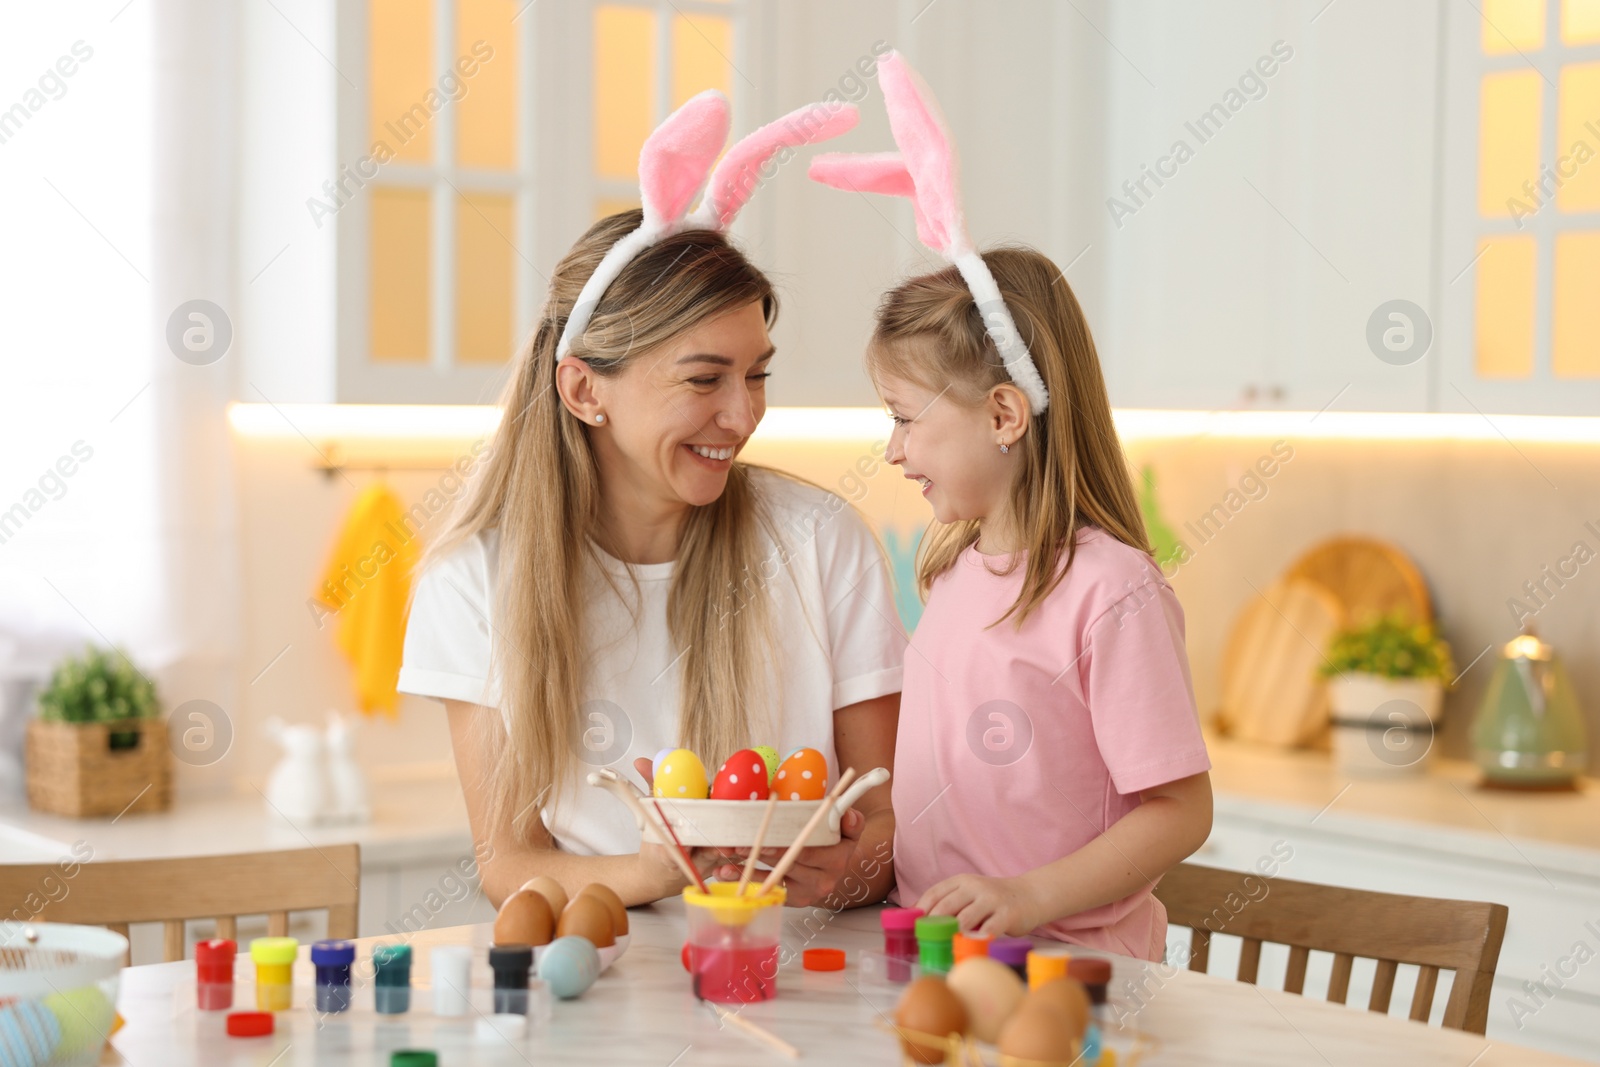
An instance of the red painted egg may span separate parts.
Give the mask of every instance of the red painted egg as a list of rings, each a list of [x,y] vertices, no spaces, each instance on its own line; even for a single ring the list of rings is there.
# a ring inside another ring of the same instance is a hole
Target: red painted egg
[[[789,755],[782,763],[772,783],[772,788],[785,800],[821,800],[827,793],[827,764],[823,755],[815,749],[801,748]]]
[[[770,792],[767,767],[763,756],[751,749],[737,751],[727,759],[718,772],[710,790],[710,798],[716,800],[766,800]]]

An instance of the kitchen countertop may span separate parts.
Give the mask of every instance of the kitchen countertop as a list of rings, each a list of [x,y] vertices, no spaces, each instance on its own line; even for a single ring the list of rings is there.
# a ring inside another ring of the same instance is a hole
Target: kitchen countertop
[[[466,943],[474,948],[474,993],[489,983],[482,955],[493,935],[488,924],[422,931],[413,937],[413,1012],[405,1016],[374,1016],[365,982],[359,981],[350,1015],[323,1019],[303,1005],[311,979],[304,946],[296,972],[296,1010],[279,1014],[273,1037],[230,1040],[215,1015],[200,1016],[176,989],[192,997],[193,963],[133,967],[123,972],[118,1007],[126,1022],[105,1062],[169,1065],[342,1065],[380,1063],[380,1054],[399,1047],[435,1048],[451,1064],[579,1063],[748,1065],[793,1062],[697,1005],[678,957],[686,928],[680,900],[631,909],[629,950],[580,999],[555,1003],[552,1018],[515,1046],[473,1043],[470,1027],[429,1014],[429,946]],[[1124,1067],[1140,1062],[1238,1067],[1292,1063],[1473,1067],[1554,1067],[1579,1061],[1483,1038],[1215,977],[1110,955],[1114,970],[1109,999],[1128,1024],[1108,1039]],[[875,988],[862,978],[863,953],[882,949],[876,907],[841,913],[786,908],[783,959],[775,1000],[739,1007],[739,1015],[797,1046],[809,1063],[901,1064],[903,1060],[888,1024],[900,987]],[[798,949],[829,946],[847,951],[846,971],[809,973],[799,967]],[[385,938],[358,941],[358,957],[367,957]],[[1130,1055],[1135,1032],[1143,1055]]]
[[[1476,769],[1465,761],[1434,759],[1425,774],[1387,778],[1353,778],[1340,774],[1326,752],[1281,750],[1208,736],[1217,814],[1300,829],[1311,823],[1322,831],[1496,861],[1531,862],[1547,873],[1600,880],[1600,782],[1585,778],[1581,791],[1566,793],[1524,793],[1480,788]],[[371,783],[372,820],[362,825],[299,827],[270,809],[254,788],[219,796],[179,796],[172,811],[83,820],[32,812],[21,799],[0,802],[0,854],[6,862],[52,862],[69,853],[74,842],[87,841],[97,859],[139,859],[302,847],[354,841],[361,845],[364,866],[392,866],[470,852],[472,847],[463,798],[455,775],[433,766],[423,769],[393,768],[385,780]]]
[[[296,848],[352,842],[360,844],[363,867],[397,866],[471,853],[472,842],[462,793],[455,775],[431,773],[370,784],[371,820],[363,824],[300,826],[272,810],[255,788],[214,796],[179,795],[168,812],[129,814],[117,818],[77,819],[32,811],[23,799],[0,802],[0,854],[7,863],[49,863],[69,854],[75,841],[87,842],[96,860],[150,859]]]
[[[1584,880],[1600,879],[1600,782],[1586,778],[1575,792],[1528,792],[1481,788],[1477,767],[1465,761],[1432,758],[1425,773],[1384,778],[1350,777],[1339,772],[1327,752],[1287,751],[1207,736],[1218,817],[1246,818],[1302,829],[1311,822],[1324,832],[1344,833],[1411,849],[1431,850],[1495,861],[1533,864],[1548,875],[1568,875]]]

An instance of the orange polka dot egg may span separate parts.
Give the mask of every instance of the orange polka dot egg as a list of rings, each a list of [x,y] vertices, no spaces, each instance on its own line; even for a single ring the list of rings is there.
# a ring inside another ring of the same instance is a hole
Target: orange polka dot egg
[[[809,748],[799,748],[784,759],[772,781],[772,789],[784,800],[821,800],[826,796],[828,770],[825,757],[819,751]]]

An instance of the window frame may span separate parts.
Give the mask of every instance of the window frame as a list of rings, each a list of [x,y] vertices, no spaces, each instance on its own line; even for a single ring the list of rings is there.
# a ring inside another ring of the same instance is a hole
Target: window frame
[[[1492,72],[1533,68],[1541,73],[1540,166],[1551,165],[1566,149],[1557,145],[1561,69],[1569,64],[1600,62],[1600,43],[1567,46],[1560,37],[1561,0],[1546,0],[1544,45],[1536,51],[1487,55],[1481,50],[1482,16],[1470,5],[1446,4],[1441,11],[1445,45],[1442,58],[1440,238],[1437,289],[1442,295],[1435,339],[1442,353],[1443,381],[1438,404],[1445,411],[1520,414],[1591,415],[1600,410],[1600,379],[1558,378],[1552,372],[1554,265],[1556,235],[1565,232],[1600,232],[1600,212],[1566,213],[1550,200],[1520,227],[1510,219],[1484,219],[1477,213],[1481,80]],[[1475,300],[1477,242],[1486,236],[1530,234],[1536,242],[1533,375],[1522,380],[1479,378],[1476,365]],[[1600,158],[1585,165],[1600,166]]]
[[[601,197],[637,198],[637,183],[601,179],[595,171],[593,132],[594,11],[603,6],[627,6],[656,13],[655,123],[671,110],[671,19],[678,14],[726,17],[732,26],[731,93],[735,129],[740,129],[749,94],[737,69],[751,53],[749,0],[589,0],[581,4],[528,4],[515,19],[518,50],[515,170],[507,174],[462,168],[455,163],[455,112],[447,105],[433,119],[433,159],[428,163],[388,162],[335,216],[336,360],[334,389],[338,401],[361,403],[493,403],[514,364],[514,351],[525,343],[544,299],[548,269],[594,219],[595,204]],[[430,334],[427,362],[382,364],[369,358],[371,189],[397,187],[430,191]],[[514,255],[512,351],[504,365],[461,364],[454,360],[455,215],[457,192],[511,193],[514,201]],[[333,73],[337,105],[335,171],[369,154],[369,5],[377,0],[336,6],[337,73]],[[434,0],[433,82],[464,50],[455,39],[457,0]]]

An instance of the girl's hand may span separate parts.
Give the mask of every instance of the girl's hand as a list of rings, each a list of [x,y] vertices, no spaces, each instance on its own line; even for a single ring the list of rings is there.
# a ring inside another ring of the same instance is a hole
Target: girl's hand
[[[1043,922],[1038,905],[1024,880],[1020,878],[996,878],[962,873],[943,880],[926,891],[915,905],[930,915],[954,915],[964,931],[991,937],[1027,935]]]
[[[837,891],[848,870],[867,819],[860,811],[853,808],[846,811],[840,822],[841,839],[836,845],[804,848],[781,882],[787,891],[786,906],[843,908]],[[749,850],[732,856],[737,863],[719,867],[714,873],[719,880],[737,882],[742,874],[742,863]],[[769,866],[775,865],[787,849],[763,849],[759,860]],[[752,883],[759,884],[768,873],[758,868],[752,878]]]

